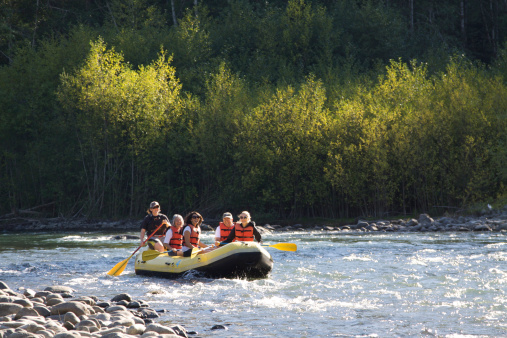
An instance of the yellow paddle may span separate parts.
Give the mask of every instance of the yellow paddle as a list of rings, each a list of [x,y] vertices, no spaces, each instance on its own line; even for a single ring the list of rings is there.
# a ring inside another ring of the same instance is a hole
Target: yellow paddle
[[[293,243],[279,243],[270,245],[264,244],[262,244],[262,246],[267,247],[272,247],[276,249],[284,251],[288,251],[295,252],[297,249],[297,245]]]
[[[161,228],[164,223],[161,223],[158,228],[154,231],[152,233],[128,258],[116,264],[107,274],[110,275],[114,276],[118,276],[124,271],[126,267],[128,262],[141,247]]]

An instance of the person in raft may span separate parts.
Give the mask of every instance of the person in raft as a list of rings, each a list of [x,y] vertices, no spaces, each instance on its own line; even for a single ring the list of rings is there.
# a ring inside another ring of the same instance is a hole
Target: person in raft
[[[255,222],[251,220],[250,212],[244,211],[239,215],[240,223],[235,224],[229,235],[226,240],[220,243],[216,243],[216,246],[222,245],[230,243],[235,240],[238,241],[254,241],[254,239],[261,243],[261,235],[255,225]]]
[[[192,252],[192,248],[207,248],[207,245],[201,242],[200,239],[201,230],[200,226],[203,220],[202,216],[198,212],[194,211],[188,214],[185,218],[185,225],[183,229],[183,245],[182,249],[184,257],[190,257]]]
[[[165,248],[169,251],[169,256],[183,256],[183,250],[182,252],[183,244],[183,228],[184,220],[182,216],[178,214],[174,214],[172,221],[172,224],[167,231],[165,237],[163,244]]]
[[[232,214],[229,212],[225,212],[223,215],[223,222],[220,222],[219,225],[216,230],[215,235],[215,241],[220,242],[225,241],[234,227],[235,225]]]
[[[156,229],[156,233],[148,240],[148,244],[149,248],[162,252],[164,251],[164,247],[161,241],[162,237],[163,238],[168,227],[171,225],[167,216],[161,213],[160,212],[160,206],[158,202],[152,201],[147,211],[148,215],[144,219],[141,226],[140,239],[141,243],[143,243],[145,236],[150,236]],[[162,225],[158,230],[157,229],[161,224]]]

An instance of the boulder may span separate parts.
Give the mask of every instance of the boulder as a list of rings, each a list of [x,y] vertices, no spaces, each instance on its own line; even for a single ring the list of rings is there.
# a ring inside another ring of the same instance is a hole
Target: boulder
[[[54,293],[61,293],[59,294],[65,293],[70,294],[74,292],[75,292],[75,290],[69,287],[65,286],[51,286],[44,289],[44,291],[46,291]]]
[[[420,214],[419,216],[418,223],[422,225],[425,225],[434,223],[434,220],[427,214]]]
[[[139,317],[144,319],[149,318],[157,318],[161,316],[155,311],[156,310],[145,308],[143,308],[137,312],[137,314]]]
[[[75,325],[80,322],[80,320],[78,316],[75,313],[71,312],[66,312],[63,319],[64,322],[69,322]]]
[[[47,317],[51,315],[51,313],[49,309],[47,307],[43,306],[36,305],[35,307],[34,305],[34,310],[36,310],[40,316]]]
[[[78,332],[74,332],[70,331],[72,332],[65,332],[59,333],[54,336],[54,338],[81,338],[81,336]]]
[[[6,316],[14,314],[14,315],[22,309],[24,308],[22,305],[13,303],[0,303],[0,316]]]
[[[23,317],[30,316],[39,316],[39,313],[33,308],[27,308],[25,307],[18,311],[15,316],[14,319],[17,320]]]
[[[153,331],[160,334],[176,334],[174,330],[172,328],[159,324],[153,323],[155,324],[149,324],[146,328],[145,332],[148,332]]]
[[[17,331],[9,335],[8,336],[8,337],[17,338],[40,338],[37,334],[29,332],[22,330],[24,331]]]
[[[146,328],[144,325],[140,324],[135,324],[127,328],[126,333],[132,335],[141,335],[145,332]]]
[[[122,293],[117,295],[111,299],[111,302],[118,302],[124,300],[128,301],[128,302],[132,301],[132,297],[128,294],[126,293]]]
[[[70,301],[69,302],[65,302],[51,307],[51,315],[60,315],[65,314],[68,312],[72,312],[78,316],[90,314],[89,307],[83,303]]]

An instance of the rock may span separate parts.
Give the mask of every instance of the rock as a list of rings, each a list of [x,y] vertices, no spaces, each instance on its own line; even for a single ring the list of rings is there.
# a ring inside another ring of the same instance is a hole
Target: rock
[[[216,330],[220,329],[227,330],[229,329],[223,325],[221,325],[217,324],[219,325],[215,325],[210,329],[212,330]]]
[[[31,324],[26,324],[20,327],[19,328],[31,333],[34,333],[41,330],[43,330],[46,328],[43,326],[38,324],[34,324],[30,323]]]
[[[144,319],[149,318],[156,318],[160,317],[156,311],[152,309],[144,308],[137,312],[137,314],[139,317]]]
[[[135,324],[127,328],[126,333],[132,335],[141,335],[145,332],[146,328],[144,325],[140,324]]]
[[[43,306],[36,305],[35,307],[34,305],[34,310],[36,310],[40,316],[47,317],[51,315],[51,313],[49,309],[47,307]]]
[[[58,298],[51,298],[46,301],[46,305],[48,306],[52,306],[66,302],[62,299]]]
[[[14,315],[23,308],[23,306],[19,304],[11,303],[0,303],[0,316],[6,316],[14,314]]]
[[[59,333],[54,336],[54,338],[81,338],[81,335],[77,332],[65,332],[63,333]]]
[[[44,289],[44,291],[46,291],[54,293],[61,293],[59,294],[65,293],[70,294],[74,292],[75,292],[75,290],[69,287],[65,286],[51,286]]]
[[[132,301],[132,297],[128,294],[127,293],[124,293],[117,295],[111,299],[111,302],[118,302],[124,300],[128,301],[128,302]]]
[[[64,322],[63,327],[67,329],[68,330],[74,330],[75,326],[73,323],[69,322]]]
[[[98,302],[97,301],[96,306],[98,306],[102,308],[106,308],[112,305],[110,304],[112,303],[106,302]]]
[[[179,325],[174,325],[176,326],[172,326],[171,328],[178,336],[187,338],[188,337],[186,329],[183,326]]]
[[[0,290],[10,290],[9,286],[5,283],[2,281],[0,281]]]
[[[154,323],[155,324],[149,324],[146,328],[145,332],[148,332],[153,331],[160,334],[176,334],[174,330],[172,328],[158,324]]]
[[[419,224],[431,224],[435,221],[427,214],[420,214],[418,220]]]
[[[72,312],[78,316],[90,314],[89,307],[83,303],[70,301],[66,302],[52,306],[51,310],[51,314],[54,315],[59,315],[64,314],[68,312]]]
[[[127,311],[127,308],[124,306],[119,305],[117,306],[111,306],[105,309],[106,313],[110,313],[118,311]]]
[[[76,301],[81,302],[88,305],[93,306],[96,304],[95,299],[94,301],[91,297],[81,296],[83,297],[75,298],[74,301]]]
[[[92,306],[92,308],[96,314],[99,313],[105,313],[105,310],[103,308],[96,306]]]
[[[102,334],[102,338],[125,338],[125,337],[122,333],[116,332],[112,332],[114,333],[110,333],[103,335]]]
[[[122,300],[116,303],[116,305],[118,305],[126,307],[128,306],[129,302],[125,300]]]
[[[80,330],[85,327],[91,328],[95,328],[99,329],[100,328],[96,322],[92,320],[82,320],[75,325],[75,329],[78,330]],[[93,331],[89,329],[88,331],[92,332]]]
[[[30,316],[39,316],[39,313],[33,308],[23,308],[17,312],[14,318],[16,320],[17,320],[23,317]]]
[[[353,229],[359,229],[364,227],[365,228],[369,226],[369,223],[365,221],[361,220],[360,219],[356,225],[355,225]],[[352,226],[351,227],[352,229]]]
[[[404,225],[408,227],[413,227],[418,225],[419,224],[417,220],[413,219],[410,220]]]
[[[492,230],[488,225],[484,224],[480,224],[476,225],[473,229],[473,231],[492,231]]]
[[[121,318],[112,322],[109,326],[109,327],[113,327],[122,326],[129,327],[135,324],[135,321],[131,318]]]
[[[26,308],[33,308],[33,303],[30,301],[26,299],[17,299],[13,301],[13,303],[21,305]]]
[[[25,289],[23,293],[23,295],[29,298],[34,298],[36,293],[34,290],[30,289]]]
[[[76,314],[72,312],[66,312],[63,319],[64,322],[69,322],[75,325],[80,322],[80,320]]]
[[[141,307],[141,303],[137,301],[133,301],[127,304],[127,308],[139,308]]]
[[[43,337],[44,338],[52,338],[54,336],[54,332],[47,330],[41,330],[34,333],[36,334]]]
[[[33,333],[32,333],[25,331],[17,331],[19,332],[15,332],[7,336],[7,337],[18,338],[40,338],[39,336]]]

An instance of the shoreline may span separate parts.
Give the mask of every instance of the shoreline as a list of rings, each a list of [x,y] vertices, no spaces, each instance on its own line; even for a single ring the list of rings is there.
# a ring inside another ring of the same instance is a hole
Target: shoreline
[[[0,337],[25,338],[78,338],[83,337],[92,338],[158,337],[171,338],[186,337],[199,333],[192,331],[187,331],[182,325],[176,324],[169,326],[158,324],[154,321],[161,316],[157,313],[165,310],[153,310],[145,300],[135,300],[127,293],[118,294],[111,299],[106,301],[102,300],[95,296],[74,296],[75,289],[65,286],[48,286],[42,292],[23,287],[17,287],[18,292],[12,290],[7,284],[0,280]],[[223,329],[220,325],[216,325],[210,330]]]
[[[502,211],[486,212],[481,216],[432,217],[427,214],[420,214],[418,219],[410,218],[391,220],[378,219],[374,220],[359,219],[354,224],[336,225],[336,220],[317,222],[309,222],[305,224],[294,222],[290,225],[268,224],[256,224],[262,234],[268,234],[274,232],[301,231],[370,232],[443,232],[492,231],[496,232],[507,231],[507,210]],[[38,219],[20,218],[0,219],[0,233],[12,233],[29,231],[36,232],[62,232],[119,231],[140,231],[141,220],[120,220],[116,221],[108,220],[52,218]],[[205,219],[202,226],[203,231],[213,231],[219,223],[219,219]]]

